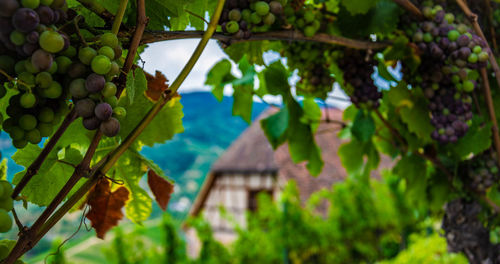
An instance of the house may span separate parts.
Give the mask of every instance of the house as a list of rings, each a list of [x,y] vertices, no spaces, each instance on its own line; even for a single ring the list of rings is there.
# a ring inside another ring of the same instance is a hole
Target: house
[[[195,216],[202,213],[211,225],[216,239],[223,243],[230,243],[237,238],[231,224],[222,217],[219,209],[222,205],[240,226],[245,226],[245,212],[249,210],[255,210],[257,206],[257,193],[266,192],[276,197],[286,182],[292,179],[296,181],[302,201],[306,201],[312,193],[324,188],[331,188],[332,184],[344,180],[347,175],[337,154],[339,148],[343,141],[336,136],[342,127],[342,111],[330,108],[323,110],[323,117],[316,134],[316,143],[320,146],[325,164],[322,173],[316,177],[311,176],[308,172],[304,163],[296,164],[291,160],[288,148],[286,144],[274,151],[267,139],[258,121],[256,121],[246,130],[242,134],[215,163],[206,178],[197,197],[188,215]],[[186,235],[190,255],[195,256],[200,249],[200,245],[195,232],[192,228],[187,228]],[[260,116],[259,120],[276,112],[277,108],[271,108]],[[323,210],[326,211],[327,204],[323,204]]]

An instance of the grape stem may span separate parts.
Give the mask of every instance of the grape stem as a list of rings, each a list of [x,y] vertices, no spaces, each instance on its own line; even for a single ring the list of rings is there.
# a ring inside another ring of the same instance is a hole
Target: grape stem
[[[86,42],[85,38],[82,34],[79,27],[78,22],[80,21],[81,17],[82,16],[76,16],[74,19],[74,24],[75,30],[81,42],[83,43],[84,47],[88,47],[88,43]]]
[[[489,116],[492,123],[492,127],[493,141],[497,155],[497,163],[500,164],[500,155],[497,154],[500,153],[500,137],[499,133],[498,124],[495,112],[495,107],[492,99],[490,86],[488,78],[486,69],[482,68],[480,71],[481,77],[482,78],[483,90],[486,103]]]
[[[218,40],[227,45],[244,42],[254,41],[273,40],[298,41],[302,41],[319,42],[337,45],[344,46],[356,49],[373,50],[384,49],[392,44],[389,42],[373,42],[356,40],[338,36],[334,36],[322,33],[316,35],[312,37],[307,37],[299,31],[291,30],[283,30],[281,31],[274,31],[259,33],[253,33],[249,39],[235,39],[234,37],[219,33],[214,34],[211,38]],[[205,32],[201,31],[147,31],[144,35],[141,44],[145,44],[163,41],[171,40],[186,39],[201,38]]]
[[[400,5],[400,6],[413,14],[417,16],[421,19],[425,18],[424,17],[420,10],[414,4],[408,0],[393,0],[396,4]]]
[[[201,20],[205,22],[203,23],[209,24],[209,23],[206,19],[199,15],[194,13],[195,12],[189,11],[191,10],[184,9],[184,11],[195,17],[200,19]]]
[[[33,86],[34,85],[30,85],[18,79],[16,79],[8,74],[4,70],[0,69],[0,74],[5,76],[8,80],[12,82],[14,81],[20,84],[29,88],[30,90]]]
[[[493,23],[493,14],[491,6],[490,0],[484,0],[485,4],[486,13],[488,17],[488,21],[493,47],[496,52],[498,52],[498,48],[496,40],[496,36],[495,29]]]
[[[112,28],[111,32],[116,35],[117,35],[120,29],[120,27],[122,23],[123,18],[125,14],[128,3],[128,0],[120,0],[120,4],[116,15],[114,19]]]

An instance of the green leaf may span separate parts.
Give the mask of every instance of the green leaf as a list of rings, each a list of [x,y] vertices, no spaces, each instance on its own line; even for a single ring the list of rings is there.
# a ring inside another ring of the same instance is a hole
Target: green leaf
[[[246,56],[242,56],[244,57],[238,62],[238,66],[242,74],[241,78],[237,79],[232,82],[233,86],[246,85],[252,85],[253,87],[254,82],[254,78],[256,74],[256,72],[254,66],[249,63]]]
[[[427,193],[426,195],[427,181],[427,165],[425,160],[420,157],[416,155],[411,155],[407,156],[403,156],[394,168],[393,172],[400,177],[404,178],[406,181],[406,188],[407,196],[411,199],[413,203],[421,205],[426,201]]]
[[[297,103],[293,97],[289,96],[287,100],[287,104],[289,116],[287,135],[291,157],[294,162],[297,163],[304,161],[308,161],[307,167],[312,176],[316,176],[320,174],[324,164],[322,160],[320,148],[316,145],[313,133],[310,126],[301,122],[300,119],[303,115],[303,108]]]
[[[281,95],[286,93],[290,91],[290,86],[288,80],[289,73],[287,69],[283,65],[280,60],[279,60],[269,65],[263,72],[265,82],[265,86],[270,95]]]
[[[487,123],[482,125],[483,121],[482,118],[473,117],[473,123],[466,135],[460,139],[455,143],[449,145],[450,150],[458,157],[463,160],[467,158],[471,154],[478,154],[482,152],[490,147],[492,143],[491,136],[492,138],[492,123]]]
[[[212,86],[212,92],[218,101],[222,101],[223,95],[224,86],[229,83],[236,79],[231,73],[232,66],[230,60],[224,59],[214,65],[207,75],[207,78],[204,84]]]
[[[126,188],[130,190],[131,196],[131,200],[126,205],[126,214],[129,219],[135,223],[140,223],[146,220],[150,215],[152,211],[152,199],[145,190],[140,187],[139,183],[141,179],[147,171],[147,167],[145,167],[141,159],[134,153],[127,150],[120,158],[112,169],[108,174],[111,177],[119,180],[123,180]]]
[[[409,131],[416,134],[424,143],[431,142],[430,136],[434,129],[431,122],[427,106],[427,101],[421,97],[413,96],[407,88],[406,82],[401,81],[398,86],[392,88],[386,95],[391,103],[399,113],[402,121],[408,126]]]
[[[253,102],[253,85],[242,85],[234,87],[234,92],[233,96],[234,98],[232,112],[233,116],[239,116],[248,123],[251,123],[252,110]]]
[[[339,149],[338,154],[340,158],[341,162],[343,166],[346,170],[349,175],[356,174],[360,173],[363,168],[363,162],[364,144],[360,141],[353,138],[350,142],[342,144]]]
[[[270,48],[270,41],[252,41],[250,42],[244,42],[232,44],[228,47],[224,49],[225,53],[234,61],[237,62],[241,60],[245,56],[247,56],[248,62],[252,64],[264,65],[263,57],[263,53]]]
[[[354,15],[359,14],[364,14],[366,13],[373,7],[377,4],[378,0],[342,0],[341,2],[344,7],[352,14]]]
[[[320,125],[321,119],[322,114],[320,106],[315,102],[314,98],[305,98],[303,102],[303,109],[304,113],[300,120],[304,123],[310,125],[312,133],[315,133]]]
[[[137,91],[145,91],[147,88],[147,81],[144,73],[142,69],[140,68],[136,68],[134,72],[127,75],[126,90],[127,93],[126,96],[129,100],[129,103],[132,104],[134,100],[136,92]]]
[[[383,78],[386,80],[391,81],[397,82],[397,78],[396,80],[388,70],[387,68],[388,66],[381,60],[378,65],[377,70],[378,68],[378,74]]]
[[[262,129],[263,129],[266,136],[274,149],[276,149],[282,144],[286,141],[286,131],[288,127],[289,117],[287,108],[282,108],[280,111],[260,121]]]
[[[4,158],[0,163],[0,180],[7,180],[7,158]]]
[[[54,149],[48,156],[38,172],[30,181],[23,190],[21,194],[26,197],[31,202],[40,206],[44,206],[48,205],[65,184],[74,171],[74,166],[59,162],[57,155],[58,150]],[[29,144],[23,149],[16,152],[11,158],[18,164],[26,168],[29,167],[39,154],[41,152],[41,148],[36,145]],[[14,175],[13,183],[17,185],[26,172],[26,170],[24,170]],[[73,190],[75,190],[80,186],[84,180],[81,180]]]
[[[358,111],[355,120],[351,129],[352,134],[359,140],[362,142],[366,142],[370,140],[371,138],[375,133],[375,123],[371,115],[366,113],[363,111]]]

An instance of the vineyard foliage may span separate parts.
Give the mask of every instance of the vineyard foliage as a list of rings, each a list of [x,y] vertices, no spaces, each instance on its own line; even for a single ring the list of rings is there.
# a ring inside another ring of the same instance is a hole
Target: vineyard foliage
[[[17,241],[3,241],[0,247],[2,263],[13,263],[35,245],[69,210],[83,210],[101,238],[122,218],[122,207],[127,218],[140,225],[151,215],[154,198],[165,210],[173,185],[159,167],[140,153],[143,147],[163,143],[184,130],[182,122],[183,114],[178,92],[211,37],[217,39],[229,58],[218,62],[207,75],[206,84],[212,88],[214,96],[220,100],[225,88],[232,87],[234,101],[232,113],[250,123],[253,99],[275,96],[282,100],[280,111],[260,122],[273,149],[288,143],[291,159],[297,163],[304,162],[312,175],[319,175],[324,163],[314,137],[321,118],[320,102],[331,97],[333,89],[343,89],[353,104],[345,110],[340,134],[347,142],[340,147],[338,154],[351,180],[361,182],[345,193],[345,199],[369,186],[371,172],[378,169],[382,154],[391,157],[395,164],[391,172],[404,187],[404,195],[409,202],[408,214],[421,220],[431,216],[442,217],[443,231],[451,252],[464,252],[471,263],[500,263],[500,245],[496,240],[500,213],[499,164],[500,139],[497,118],[500,113],[500,68],[497,61],[500,12],[496,1],[436,0],[262,0],[136,0],[0,0],[0,70],[2,85],[0,89],[0,117],[2,127],[18,150],[11,158],[26,169],[0,184],[0,231],[18,227],[21,231]],[[170,84],[162,73],[146,74],[141,67],[140,54],[149,43],[182,38],[201,38],[200,44],[178,77]],[[33,224],[25,227],[12,208],[13,199],[17,211],[30,204],[45,207],[44,211]],[[389,225],[396,219],[380,217],[365,228]],[[331,240],[343,242],[344,229],[334,229]],[[270,51],[284,58],[265,63],[264,57]],[[366,244],[361,250],[376,259],[379,253]],[[146,174],[156,176],[146,188],[139,183]],[[377,87],[374,80],[384,81],[387,87]]]

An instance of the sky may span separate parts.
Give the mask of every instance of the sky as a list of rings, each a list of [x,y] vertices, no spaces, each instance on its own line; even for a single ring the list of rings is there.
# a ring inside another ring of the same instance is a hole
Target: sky
[[[145,71],[154,74],[157,69],[165,74],[171,83],[180,72],[189,59],[198,44],[199,40],[195,39],[177,40],[167,41],[150,44],[141,55],[142,60],[145,61],[144,67]],[[180,89],[180,93],[199,91],[210,91],[210,87],[204,85],[206,75],[213,66],[219,61],[227,57],[216,41],[211,40],[204,51],[190,74],[183,84]],[[351,104],[343,100],[330,99],[326,101],[330,105],[343,109]],[[280,58],[276,53],[266,53],[263,60],[268,63]],[[336,86],[331,96],[347,99],[346,95]],[[265,97],[266,102],[280,103],[280,98],[268,96]],[[224,93],[229,96],[232,90],[227,86]],[[292,82],[299,80],[297,76],[291,78]],[[259,67],[256,67],[257,71],[263,70]],[[238,72],[233,73],[238,77]],[[255,101],[259,101],[257,97]]]

